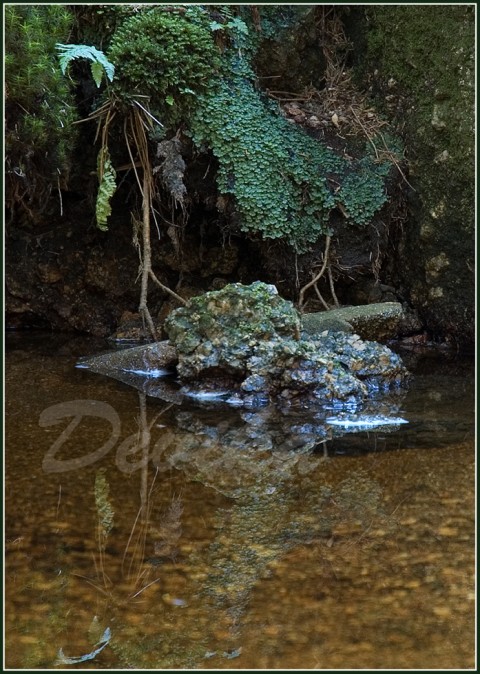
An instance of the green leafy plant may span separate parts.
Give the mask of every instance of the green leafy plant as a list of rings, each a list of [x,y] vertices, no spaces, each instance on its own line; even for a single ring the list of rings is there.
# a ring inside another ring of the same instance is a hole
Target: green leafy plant
[[[115,67],[106,57],[103,52],[92,46],[71,44],[70,45],[58,44],[55,46],[59,53],[60,66],[63,74],[67,72],[71,62],[77,59],[87,59],[91,61],[91,74],[98,88],[100,87],[104,76],[105,75],[108,80],[113,81],[115,71]]]
[[[200,98],[198,107],[192,123],[193,138],[198,147],[210,147],[219,162],[217,181],[219,192],[233,197],[240,217],[240,229],[245,232],[260,234],[263,238],[284,238],[299,252],[304,252],[323,234],[329,233],[330,212],[338,203],[343,205],[351,222],[358,225],[366,224],[386,200],[384,177],[390,166],[387,162],[375,164],[370,157],[357,162],[346,160],[284,119],[245,76],[243,67],[239,76],[236,64],[233,60],[230,73],[218,82],[217,86]]]
[[[115,32],[111,41],[108,58],[96,48],[85,45],[59,45],[61,69],[65,75],[72,60],[84,57],[92,61],[92,75],[99,87],[104,73],[113,84],[107,89],[103,102],[88,116],[98,123],[97,137],[102,136],[97,169],[100,182],[96,206],[97,227],[106,231],[111,213],[111,199],[116,189],[115,172],[109,153],[109,141],[113,120],[120,122],[120,129],[142,196],[142,209],[141,286],[139,310],[155,339],[156,331],[147,305],[148,281],[152,280],[182,304],[183,299],[160,282],[152,270],[151,260],[150,225],[155,188],[149,142],[164,125],[158,118],[160,110],[173,122],[182,106],[177,104],[177,95],[194,95],[192,86],[199,87],[214,63],[211,58],[219,53],[207,28],[198,22],[203,16],[196,11],[183,10],[180,15],[165,13],[161,6],[141,11],[126,19]],[[196,20],[186,20],[187,13]],[[168,114],[168,109],[174,109],[173,113]],[[153,112],[151,102],[156,106]]]
[[[279,114],[278,107],[258,90],[252,64],[259,41],[259,31],[270,37],[275,26],[285,29],[302,19],[304,12],[291,11],[287,8],[262,8],[260,13],[243,8],[215,6],[216,19],[209,24],[212,32],[225,35],[221,75],[198,100],[191,124],[193,140],[199,148],[210,149],[218,160],[217,185],[220,193],[229,197],[236,210],[239,230],[268,239],[284,238],[299,253],[305,252],[324,234],[330,235],[330,212],[337,206],[352,225],[362,226],[368,224],[387,199],[385,181],[392,167],[392,160],[371,155],[371,146],[361,160],[351,160],[337,154],[323,143],[310,137]],[[261,29],[256,31],[255,20]]]
[[[357,225],[367,225],[375,214],[387,200],[384,170],[388,163],[375,164],[370,158],[367,157],[356,163],[356,170],[348,173],[343,180],[336,196],[338,203],[342,204],[350,221]]]
[[[234,17],[227,21],[227,23],[220,23],[216,21],[212,21],[210,24],[210,30],[214,31],[219,30],[228,30],[237,31],[246,35],[248,35],[249,31],[247,25],[242,19],[238,17]]]
[[[108,130],[111,116],[111,105],[108,103],[100,109],[100,116],[105,108],[106,116],[102,138],[102,145],[97,157],[97,173],[99,181],[99,187],[96,202],[96,219],[97,227],[104,232],[108,230],[108,219],[112,211],[110,202],[116,190],[116,172],[111,161],[107,143]],[[59,52],[59,60],[62,73],[66,75],[72,61],[79,59],[87,59],[91,61],[91,73],[96,85],[100,87],[104,76],[111,81],[113,81],[115,70],[114,65],[110,63],[103,53],[92,46],[75,44],[67,45],[57,43],[56,47]],[[93,116],[98,116],[98,110]]]
[[[265,104],[251,83],[239,77],[238,81],[223,79],[216,89],[204,97],[193,122],[194,142],[210,147],[220,163],[217,179],[219,192],[233,196],[241,217],[240,227],[244,232],[259,233],[265,238],[285,238],[299,249],[315,240],[328,226],[328,212],[335,205],[325,179],[314,175],[320,161],[336,163],[335,156],[319,144],[298,132]]]

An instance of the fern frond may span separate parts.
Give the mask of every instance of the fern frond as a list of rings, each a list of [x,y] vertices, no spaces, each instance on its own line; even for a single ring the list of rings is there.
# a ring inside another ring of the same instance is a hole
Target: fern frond
[[[91,63],[91,73],[98,89],[101,85],[102,79],[103,79],[104,69],[102,65],[98,62],[95,62]]]
[[[91,68],[92,76],[97,86],[100,87],[104,72],[109,81],[113,81],[115,69],[114,65],[109,61],[103,52],[92,46],[86,45],[74,45],[76,44],[66,45],[57,43],[56,48],[59,53],[60,66],[63,74],[66,73],[71,62],[76,59],[83,58],[92,61]]]
[[[97,165],[98,175],[100,183],[97,196],[96,205],[96,217],[97,227],[103,231],[108,231],[107,221],[112,211],[110,201],[116,190],[116,173],[111,162],[107,147],[101,149],[98,155]]]

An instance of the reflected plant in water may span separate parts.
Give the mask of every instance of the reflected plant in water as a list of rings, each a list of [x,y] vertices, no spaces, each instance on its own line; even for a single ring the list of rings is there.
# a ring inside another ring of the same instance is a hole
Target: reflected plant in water
[[[145,590],[161,578],[150,580],[149,576],[154,567],[145,565],[145,555],[147,534],[151,531],[150,519],[152,506],[151,496],[157,473],[155,473],[149,490],[141,493],[141,503],[133,524],[124,550],[121,567],[121,578],[117,584],[106,571],[106,552],[109,535],[112,531],[114,519],[114,510],[108,498],[109,488],[104,469],[97,472],[95,483],[95,499],[97,514],[96,540],[98,551],[98,559],[94,556],[96,582],[80,574],[76,574],[84,579],[106,596],[115,604],[121,604],[137,597]],[[121,587],[121,592],[115,591]]]
[[[108,633],[108,644],[117,655],[130,666],[136,666],[143,656],[143,646],[141,642],[133,644],[123,638],[124,622],[123,611],[125,607],[142,602],[141,594],[161,580],[155,568],[167,558],[175,561],[182,532],[181,519],[183,511],[183,502],[180,494],[173,494],[170,501],[157,517],[153,515],[157,478],[159,471],[158,465],[152,479],[149,473],[151,434],[152,426],[157,422],[159,414],[155,415],[152,422],[147,419],[146,394],[139,393],[138,431],[132,435],[124,458],[130,473],[138,472],[140,480],[140,503],[123,550],[115,549],[118,532],[114,527],[116,513],[110,497],[110,488],[107,471],[103,468],[96,472],[94,492],[96,515],[96,526],[95,537],[97,552],[94,557],[95,574],[91,577],[75,574],[97,590],[103,598],[101,608],[97,608],[100,618],[95,615],[96,633],[96,648],[80,660],[60,654],[56,661],[71,664],[95,657],[107,643],[106,639],[98,639],[100,631],[112,628]],[[147,552],[151,555],[147,560]]]
[[[152,494],[158,469],[149,487],[148,482],[148,469],[151,425],[157,420],[158,414],[150,426],[147,421],[145,395],[140,393],[140,411],[138,433],[132,437],[132,442],[127,451],[128,455],[140,453],[140,460],[134,464],[129,464],[130,469],[140,470],[140,505],[133,524],[124,550],[121,567],[121,579],[117,584],[106,571],[106,553],[109,537],[113,529],[115,512],[109,497],[110,488],[105,468],[98,470],[95,479],[94,492],[97,520],[95,537],[99,556],[94,556],[95,573],[96,577],[95,581],[80,574],[74,574],[83,578],[115,604],[120,604],[135,598],[151,585],[157,582],[159,578],[150,581],[148,577],[153,567],[145,567],[145,548],[152,506]],[[122,588],[121,593],[115,590],[120,587]]]
[[[178,551],[178,541],[182,533],[181,516],[183,512],[183,505],[181,497],[174,495],[169,506],[154,531],[156,539],[154,546],[155,557],[160,558],[167,557],[175,561]]]
[[[95,500],[98,517],[97,534],[97,539],[100,558],[100,567],[102,574],[105,580],[104,561],[104,556],[106,543],[113,526],[114,516],[114,511],[112,506],[108,499],[109,491],[109,485],[105,476],[105,469],[101,469],[96,473],[95,486]]]

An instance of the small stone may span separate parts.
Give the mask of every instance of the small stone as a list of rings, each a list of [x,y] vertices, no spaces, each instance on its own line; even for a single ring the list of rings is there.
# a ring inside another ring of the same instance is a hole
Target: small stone
[[[458,535],[458,529],[454,527],[444,526],[441,527],[437,529],[437,533],[442,536],[449,537],[454,537]]]

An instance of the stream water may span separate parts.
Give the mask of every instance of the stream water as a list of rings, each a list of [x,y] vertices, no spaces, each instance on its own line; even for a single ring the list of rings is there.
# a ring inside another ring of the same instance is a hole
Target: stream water
[[[409,387],[393,399],[375,402],[373,410],[408,422],[361,429],[334,421],[343,418],[334,409],[316,417],[297,410],[238,410],[215,404],[182,404],[150,396],[121,382],[75,368],[77,358],[110,348],[101,340],[62,336],[9,334],[6,341],[5,404],[5,664],[7,668],[71,669],[462,669],[475,668],[475,481],[473,360],[436,353],[405,353],[405,362],[413,374]]]

